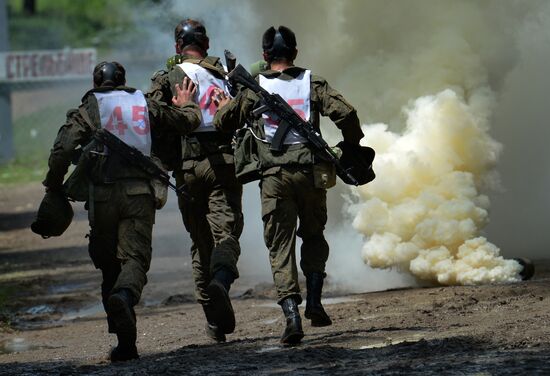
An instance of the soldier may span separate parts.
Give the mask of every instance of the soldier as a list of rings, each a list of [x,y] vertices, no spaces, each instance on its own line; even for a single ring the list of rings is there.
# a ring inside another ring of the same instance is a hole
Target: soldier
[[[187,19],[178,24],[175,30],[175,47],[177,55],[168,60],[169,72],[159,72],[153,78],[153,83],[149,95],[155,98],[170,97],[176,83],[188,77],[198,86],[196,101],[201,109],[202,119],[200,127],[191,134],[181,134],[182,137],[165,137],[168,141],[176,139],[177,143],[170,145],[171,150],[179,152],[171,155],[164,162],[173,170],[178,185],[185,184],[194,201],[190,204],[180,200],[179,205],[184,224],[192,239],[191,253],[197,300],[202,305],[206,318],[206,335],[219,342],[226,341],[226,335],[234,331],[235,319],[228,293],[231,285],[238,276],[237,262],[240,254],[239,238],[243,230],[242,199],[242,186],[235,177],[233,152],[231,147],[232,133],[219,131],[211,125],[214,114],[217,110],[216,102],[212,97],[215,89],[227,93],[224,70],[219,58],[207,55],[209,40],[204,25],[195,20]]]
[[[249,174],[255,167],[241,166],[241,162],[259,166],[264,238],[268,250],[279,303],[286,317],[286,327],[281,339],[284,344],[298,344],[304,336],[298,306],[302,301],[298,280],[295,250],[296,234],[302,238],[300,266],[306,277],[307,293],[305,316],[311,320],[312,326],[327,326],[333,324],[320,302],[329,248],[323,234],[327,218],[326,189],[333,185],[321,177],[333,176],[332,166],[315,158],[305,139],[291,130],[285,137],[283,152],[272,152],[269,146],[277,127],[277,119],[268,112],[255,119],[251,111],[259,106],[259,99],[251,90],[243,90],[231,102],[220,92],[215,94],[220,96],[219,108],[214,121],[215,126],[223,130],[234,130],[248,123],[255,146],[241,142],[245,151],[236,150],[236,155],[245,155],[244,161],[236,160],[238,176],[242,171]],[[363,136],[355,109],[321,77],[313,75],[309,70],[295,66],[294,61],[297,55],[295,34],[288,28],[281,25],[278,29],[271,27],[263,34],[263,57],[269,66],[267,70],[259,72],[258,83],[269,92],[279,94],[303,117],[319,129],[319,115],[328,116],[342,132],[344,141],[357,145]],[[297,230],[297,218],[300,224]]]
[[[121,157],[98,146],[82,155],[75,173],[88,158],[94,158],[85,177],[84,184],[72,175],[63,187],[63,179],[79,146],[87,150],[86,145],[91,145],[93,134],[99,128],[105,128],[127,144],[134,146],[145,155],[151,155],[151,130],[160,127],[173,127],[183,133],[193,131],[200,123],[199,107],[191,101],[196,90],[192,82],[185,80],[182,87],[176,86],[176,94],[171,100],[172,106],[153,99],[146,99],[141,91],[125,86],[125,69],[116,62],[102,62],[94,68],[93,77],[94,88],[86,93],[79,108],[68,111],[66,122],[59,131],[49,158],[49,170],[43,183],[47,192],[60,192],[65,189],[69,196],[86,202],[91,229],[89,247],[89,254],[95,266],[102,271],[103,280],[101,288],[103,305],[107,314],[108,331],[117,335],[118,345],[111,351],[110,358],[113,362],[138,358],[136,343],[136,321],[134,307],[139,301],[143,288],[147,281],[146,273],[150,267],[152,231],[157,203],[152,190],[151,177],[136,167],[129,165]],[[34,223],[33,230],[43,228],[42,223]]]

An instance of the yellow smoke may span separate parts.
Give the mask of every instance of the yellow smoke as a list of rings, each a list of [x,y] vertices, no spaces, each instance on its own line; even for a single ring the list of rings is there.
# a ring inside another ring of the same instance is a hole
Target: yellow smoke
[[[422,0],[411,2],[370,1],[322,2],[312,9],[309,1],[297,1],[289,12],[283,7],[254,3],[257,8],[270,8],[267,24],[285,24],[298,32],[298,64],[314,65],[315,72],[323,75],[355,105],[362,120],[368,123],[381,122],[386,123],[365,126],[365,143],[378,151],[375,166],[377,180],[356,190],[360,202],[351,209],[354,227],[366,238],[361,255],[369,265],[376,268],[399,267],[421,279],[443,284],[469,284],[519,280],[520,265],[515,261],[502,259],[499,248],[480,236],[489,219],[489,190],[500,186],[495,167],[502,147],[489,134],[495,104],[507,73],[516,63],[515,29],[541,8],[545,2],[494,1],[464,1]],[[335,140],[339,135],[333,126],[324,126],[324,136]],[[344,256],[339,242],[334,244],[333,258]],[[339,271],[330,269],[331,276]]]
[[[514,235],[498,239],[508,254],[524,256],[536,241],[540,250],[547,249],[548,237],[543,214],[533,221],[532,212],[543,212],[544,188],[529,187],[526,194],[525,181],[533,182],[529,168],[535,163],[546,163],[534,151],[531,159],[525,157],[524,149],[538,143],[541,156],[546,150],[542,136],[535,140],[517,135],[540,133],[547,121],[545,103],[531,111],[533,99],[543,104],[548,86],[544,68],[548,60],[548,26],[550,22],[550,7],[547,0],[419,0],[411,1],[357,0],[335,1],[283,0],[276,2],[242,0],[227,8],[221,0],[205,0],[198,5],[190,1],[175,1],[169,14],[189,15],[189,11],[205,20],[211,39],[211,54],[220,55],[225,47],[234,51],[245,66],[261,57],[261,34],[270,25],[287,25],[296,32],[299,50],[297,64],[323,76],[355,106],[365,126],[366,143],[378,152],[375,164],[377,180],[355,191],[360,201],[352,208],[353,224],[364,237],[363,257],[372,267],[385,268],[396,266],[421,278],[446,284],[517,280],[518,263],[500,258],[498,248],[480,236],[489,219],[489,200],[485,195],[500,184],[494,169],[502,147],[489,136],[491,122],[498,140],[506,145],[504,158],[514,163],[500,164],[506,189],[523,198],[520,202],[509,193],[496,209],[502,223],[491,235],[493,240],[501,234],[529,234],[521,239]],[[332,249],[327,270],[330,276],[356,283],[359,291],[388,278],[385,272],[355,267],[362,241],[350,224],[338,216],[344,203],[338,195],[348,188],[341,186],[329,192],[329,221],[327,233]],[[251,236],[250,247],[257,247],[262,221],[254,219],[258,209],[252,207],[245,215]],[[335,144],[341,137],[337,128],[327,122],[322,125],[324,136]],[[548,174],[540,172],[540,187],[547,187]],[[529,117],[516,110],[529,103]],[[242,260],[259,253],[244,252]],[[152,33],[156,41],[165,31]],[[267,265],[263,259],[250,264]],[[541,230],[532,232],[534,221]],[[537,95],[530,94],[534,86],[538,87]],[[359,277],[376,276],[367,282]]]
[[[406,109],[407,123],[402,134],[390,132],[383,123],[364,127],[367,143],[378,151],[374,166],[378,177],[375,181],[357,190],[360,198],[353,224],[355,228],[369,237],[362,250],[363,259],[372,267],[385,268],[396,266],[409,271],[418,278],[444,284],[471,284],[518,281],[521,267],[516,261],[502,259],[498,248],[479,235],[488,220],[489,198],[480,192],[480,188],[491,174],[502,147],[489,136],[488,108],[492,105],[492,93],[485,87],[471,94],[469,104],[455,91],[447,89],[435,95],[418,98]]]

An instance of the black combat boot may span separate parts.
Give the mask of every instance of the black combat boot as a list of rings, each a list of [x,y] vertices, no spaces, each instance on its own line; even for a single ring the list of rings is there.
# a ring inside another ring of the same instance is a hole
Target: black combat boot
[[[224,342],[226,341],[226,337],[225,333],[221,330],[219,328],[216,324],[212,322],[211,315],[211,313],[209,307],[203,304],[203,308],[207,321],[205,328],[206,335],[217,342]]]
[[[298,344],[304,336],[304,333],[302,329],[301,317],[300,316],[298,306],[296,302],[293,297],[286,298],[280,303],[284,313],[286,320],[286,327],[280,341],[281,343],[291,345]]]
[[[228,334],[233,332],[235,328],[235,318],[234,313],[228,293],[229,288],[234,280],[234,275],[229,270],[222,268],[215,273],[213,278],[207,287],[206,291],[210,301],[205,306],[205,312],[208,312],[207,316],[210,323],[215,325],[223,333]]]
[[[117,333],[118,345],[112,350],[110,354],[110,358],[111,362],[115,362],[126,361],[134,359],[140,359],[137,351],[136,342],[137,333],[135,332],[133,333]]]
[[[114,331],[117,333],[132,333],[136,331],[136,319],[133,307],[136,303],[132,293],[127,289],[121,289],[110,296],[107,303],[108,315],[114,326]]]
[[[127,289],[121,289],[109,297],[107,303],[109,320],[112,324],[116,333],[118,341],[118,345],[111,351],[110,358],[112,362],[125,361],[139,358],[136,345],[137,334],[135,313],[133,307],[136,303],[132,293]]]
[[[305,317],[311,320],[311,325],[314,327],[323,327],[332,325],[331,319],[325,311],[321,303],[321,299],[324,277],[323,273],[313,272],[315,273],[309,273],[306,277],[307,295],[306,302]]]

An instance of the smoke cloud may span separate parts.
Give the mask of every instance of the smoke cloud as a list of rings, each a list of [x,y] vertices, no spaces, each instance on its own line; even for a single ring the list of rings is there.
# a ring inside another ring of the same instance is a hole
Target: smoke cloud
[[[391,132],[382,124],[365,127],[366,138],[379,154],[373,168],[382,176],[369,185],[358,189],[360,199],[353,227],[369,237],[362,250],[363,259],[371,266],[382,268],[398,266],[413,273],[418,278],[444,284],[468,284],[518,281],[521,268],[516,261],[502,259],[497,247],[478,235],[488,220],[489,199],[478,191],[481,186],[495,183],[491,171],[502,147],[488,135],[488,109],[493,101],[491,92],[482,88],[471,95],[469,105],[455,91],[448,89],[435,95],[418,98],[407,110],[407,127],[401,135]]]
[[[261,33],[271,25],[287,25],[297,33],[299,54],[296,63],[323,76],[357,108],[366,134],[365,143],[378,151],[375,166],[377,180],[355,191],[341,185],[329,192],[329,221],[326,234],[332,246],[327,271],[331,280],[361,291],[400,286],[412,283],[411,278],[396,271],[409,271],[418,278],[445,284],[517,280],[518,263],[500,257],[499,245],[506,256],[541,257],[550,240],[545,221],[549,200],[545,191],[550,182],[550,169],[545,168],[550,157],[544,142],[548,138],[546,94],[550,78],[543,73],[550,56],[550,4],[542,0],[520,1],[511,0],[463,1],[421,0],[412,2],[364,1],[295,0],[274,2],[231,1],[183,1],[162,3],[157,19],[165,21],[145,25],[151,40],[146,41],[153,56],[161,56],[158,67],[173,53],[172,29],[179,19],[193,16],[205,21],[211,41],[211,55],[221,55],[225,47],[233,50],[245,66],[261,57]],[[263,245],[257,186],[251,185],[245,191],[245,229],[240,265],[242,274],[261,272],[265,279],[270,279],[266,251]],[[329,121],[322,125],[324,135],[336,144],[340,133]],[[359,262],[361,256],[375,268],[394,267],[392,272],[376,272]],[[532,166],[540,166],[535,174]]]

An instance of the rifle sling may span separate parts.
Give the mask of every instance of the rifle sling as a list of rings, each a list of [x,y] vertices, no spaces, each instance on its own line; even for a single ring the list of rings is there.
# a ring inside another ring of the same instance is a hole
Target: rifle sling
[[[88,201],[88,214],[90,226],[93,229],[95,221],[95,216],[94,193],[94,185],[91,178],[88,176],[88,194],[89,192]],[[78,109],[79,113],[82,117],[85,122],[92,130],[95,133],[98,129],[93,123],[90,118],[89,115],[82,105]]]

